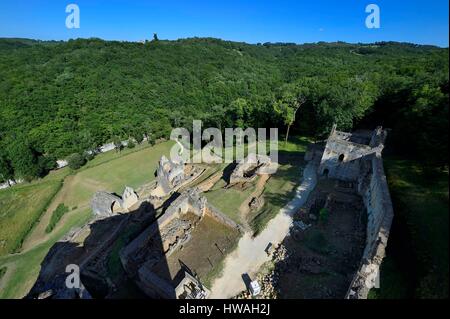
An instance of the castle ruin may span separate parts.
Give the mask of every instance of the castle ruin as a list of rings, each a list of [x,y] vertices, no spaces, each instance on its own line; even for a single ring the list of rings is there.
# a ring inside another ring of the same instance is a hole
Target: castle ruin
[[[349,133],[338,131],[334,125],[325,147],[317,173],[325,178],[330,178],[348,182],[356,183],[357,193],[362,197],[367,213],[366,243],[361,262],[359,268],[352,281],[345,298],[366,298],[370,289],[376,286],[379,274],[379,268],[383,259],[393,217],[393,208],[383,167],[382,152],[387,134],[387,131],[379,127],[372,132],[361,132]]]
[[[199,193],[198,189],[194,188],[186,191],[178,196],[165,211],[163,215],[147,228],[135,239],[120,252],[120,259],[125,270],[143,292],[150,297],[174,299],[185,298],[206,298],[209,294],[208,290],[196,276],[195,270],[191,269],[174,256],[179,251],[197,250],[197,245],[191,242],[196,232],[207,219],[214,220],[214,224],[219,224],[226,228],[230,227],[239,230],[239,226],[209,205],[204,197]],[[215,249],[212,243],[208,243],[209,248]],[[200,238],[201,242],[205,240]],[[205,255],[209,254],[203,251]]]
[[[122,197],[115,194],[104,191],[99,191],[95,193],[91,202],[91,207],[95,217],[98,218],[105,218],[110,217],[114,215],[119,212],[128,212],[139,202],[139,198],[136,192],[132,188],[127,186],[124,191]]]

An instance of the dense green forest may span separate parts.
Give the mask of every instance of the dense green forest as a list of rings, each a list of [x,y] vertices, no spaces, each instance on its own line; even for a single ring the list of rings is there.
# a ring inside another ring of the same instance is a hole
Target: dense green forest
[[[88,150],[110,141],[134,137],[139,142],[146,133],[152,140],[167,136],[173,126],[191,127],[193,118],[203,120],[205,126],[226,127],[279,127],[283,134],[289,125],[292,132],[316,137],[324,137],[335,122],[342,131],[358,127],[373,128],[379,124],[392,129],[390,141],[396,151],[433,166],[448,166],[448,48],[389,42],[369,44],[323,43],[301,45],[277,43],[269,43],[253,45],[207,38],[194,38],[174,41],[155,40],[141,43],[81,39],[66,41],[39,41],[20,39],[0,39],[0,181],[12,178],[32,179],[46,174],[55,164],[55,160]],[[299,107],[294,122],[292,109]]]

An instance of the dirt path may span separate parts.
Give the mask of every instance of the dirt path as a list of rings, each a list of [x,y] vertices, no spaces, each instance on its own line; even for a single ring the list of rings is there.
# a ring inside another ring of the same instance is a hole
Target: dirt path
[[[306,201],[310,192],[314,189],[317,180],[316,176],[317,164],[311,161],[306,166],[304,170],[302,183],[298,187],[294,198],[284,207],[280,211],[268,224],[264,230],[257,237],[252,238],[251,233],[246,232],[240,240],[235,251],[226,258],[222,275],[213,282],[210,298],[216,299],[221,298],[230,298],[236,295],[240,292],[246,289],[241,276],[246,273],[252,276],[256,273],[262,264],[270,259],[265,252],[265,249],[269,243],[277,244],[281,242],[288,233],[292,222],[292,214],[298,210]]]
[[[51,234],[47,234],[45,230],[49,222],[53,212],[59,204],[64,202],[67,197],[72,190],[74,185],[80,181],[78,175],[70,175],[65,178],[64,184],[60,190],[57,194],[53,199],[51,203],[43,215],[42,215],[40,220],[33,229],[24,242],[22,247],[22,251],[26,251],[45,241],[49,238]],[[75,210],[67,212],[61,219],[55,227],[52,232],[56,232],[63,224],[64,226],[64,221],[68,216],[78,212],[88,206],[85,202]]]

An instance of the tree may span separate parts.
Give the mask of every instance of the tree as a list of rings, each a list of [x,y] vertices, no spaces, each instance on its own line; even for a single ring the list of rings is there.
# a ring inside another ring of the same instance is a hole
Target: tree
[[[7,158],[5,154],[0,154],[0,181],[4,181],[8,182],[8,185],[10,185],[10,180],[14,180],[14,171],[10,161]]]
[[[249,115],[251,114],[252,110],[251,104],[248,103],[246,99],[242,98],[238,98],[234,100],[230,104],[229,108],[230,116],[231,114],[235,126],[238,127],[243,128],[243,129],[249,124],[247,120],[250,116]]]
[[[90,161],[95,158],[95,153],[92,151],[85,151],[84,153],[84,157],[86,161]]]
[[[274,111],[282,118],[283,122],[287,127],[285,139],[285,143],[287,143],[289,132],[291,127],[295,120],[296,114],[300,107],[306,102],[306,98],[304,90],[300,86],[296,85],[284,85],[281,95],[279,99],[273,103]]]
[[[80,168],[86,163],[86,159],[80,154],[78,153],[74,153],[67,158],[68,165],[71,169],[76,170]]]
[[[133,137],[139,145],[140,144],[141,144],[144,138],[143,132],[141,130],[137,130],[135,133],[134,135],[133,133]]]
[[[117,136],[116,135],[113,139],[113,142],[116,152],[120,152],[123,148],[123,145],[120,138]]]
[[[129,141],[128,139],[127,148],[131,149],[135,147],[135,142],[134,144],[133,140],[130,139]]]
[[[38,162],[38,155],[35,151],[31,146],[25,136],[21,135],[17,135],[15,139],[10,140],[7,145],[8,158],[12,159],[11,160],[11,165],[14,171],[15,178],[21,178],[29,181],[39,176],[42,172]]]
[[[148,144],[152,146],[155,145],[155,140],[152,134],[150,134],[149,136],[148,134],[147,142],[148,140]]]
[[[153,41],[158,41],[159,40],[157,34],[158,33],[153,33]]]

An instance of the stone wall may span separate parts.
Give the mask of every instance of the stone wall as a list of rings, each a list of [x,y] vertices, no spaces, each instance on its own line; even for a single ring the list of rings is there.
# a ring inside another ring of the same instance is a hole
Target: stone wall
[[[372,150],[369,146],[357,144],[348,141],[337,139],[332,139],[327,142],[319,169],[319,173],[322,175],[326,175],[331,178],[335,178],[341,180],[352,181],[357,179],[360,173],[360,159]]]
[[[225,215],[218,209],[211,205],[212,204],[207,203],[206,208],[206,213],[210,215],[212,217],[222,223],[228,226],[236,229],[241,232],[242,232],[241,226]]]
[[[379,270],[382,260],[385,255],[385,248],[386,248],[393,216],[393,208],[386,178],[384,171],[381,154],[376,153],[364,159],[365,164],[364,171],[358,181],[358,190],[362,197],[367,210],[367,232],[366,245],[361,262],[358,270],[354,277],[345,298],[356,299],[366,298],[370,289],[375,287],[379,280]]]
[[[380,127],[372,132],[368,132],[356,134],[338,131],[334,125],[328,139],[323,153],[318,171],[319,175],[346,181],[356,181],[362,173],[361,168],[362,158],[375,153],[381,154],[384,147],[384,142],[387,132]],[[368,144],[363,144],[366,140]]]
[[[346,298],[352,298],[359,299],[366,298],[370,289],[375,287],[379,279],[379,268],[384,256],[393,217],[393,209],[385,174],[383,166],[382,153],[387,132],[380,127],[371,132],[349,133],[337,131],[334,125],[325,146],[318,171],[319,175],[345,181],[357,182],[358,192],[362,198],[367,211],[367,221],[366,244],[360,264],[347,293]]]
[[[138,286],[149,296],[155,298],[176,298],[175,291],[176,288],[164,278],[159,277],[153,268],[160,258],[166,258],[176,247],[182,240],[182,234],[172,232],[172,230],[185,232],[185,235],[190,236],[189,233],[194,229],[195,225],[191,228],[177,227],[176,221],[181,219],[182,215],[189,213],[197,216],[198,222],[206,214],[228,226],[239,229],[239,226],[233,221],[216,209],[208,204],[205,197],[203,197],[197,188],[193,188],[184,192],[177,197],[157,220],[149,226],[138,236],[122,249],[119,254],[121,262],[129,277],[133,279]],[[161,240],[162,247],[157,246],[155,251],[151,252],[152,238],[155,236],[161,236],[155,241]]]

